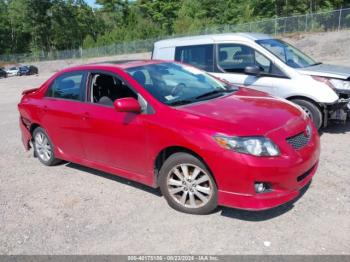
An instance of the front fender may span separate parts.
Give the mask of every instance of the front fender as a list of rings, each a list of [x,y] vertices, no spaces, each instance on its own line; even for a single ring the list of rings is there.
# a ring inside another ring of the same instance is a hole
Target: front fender
[[[338,101],[339,97],[334,90],[325,83],[318,81],[314,80],[311,76],[303,76],[297,80],[295,84],[294,83],[295,88],[290,89],[290,91],[284,95],[284,98],[289,99],[293,97],[305,97],[314,101],[320,104],[326,104],[324,105],[333,104]]]

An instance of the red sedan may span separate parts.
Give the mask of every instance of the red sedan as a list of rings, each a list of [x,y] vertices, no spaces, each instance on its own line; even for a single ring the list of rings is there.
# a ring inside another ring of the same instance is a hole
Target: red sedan
[[[251,210],[260,210],[272,208],[287,202],[298,196],[300,190],[309,183],[317,169],[320,151],[319,136],[312,122],[300,108],[286,101],[269,96],[261,92],[236,87],[212,77],[206,73],[195,68],[178,63],[157,61],[134,61],[117,64],[110,63],[80,66],[59,71],[39,88],[24,91],[19,107],[22,140],[27,150],[33,147],[35,156],[44,164],[50,166],[65,160],[108,172],[154,187],[159,187],[171,207],[184,212],[198,214],[209,213],[219,205]]]

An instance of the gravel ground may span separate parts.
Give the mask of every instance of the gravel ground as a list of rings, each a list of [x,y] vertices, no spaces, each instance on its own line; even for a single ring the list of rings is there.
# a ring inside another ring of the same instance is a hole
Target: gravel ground
[[[15,77],[0,80],[0,132],[2,139],[0,150],[0,254],[204,254],[350,254],[350,189],[348,185],[350,172],[349,150],[350,146],[350,124],[333,126],[324,130],[321,137],[322,149],[319,169],[311,185],[297,201],[268,211],[260,212],[249,212],[226,208],[221,208],[211,215],[201,216],[182,214],[171,209],[157,190],[101,172],[70,163],[54,167],[45,167],[32,157],[32,152],[25,152],[21,143],[18,122],[17,104],[22,90],[38,86],[52,74],[47,72],[39,76]]]

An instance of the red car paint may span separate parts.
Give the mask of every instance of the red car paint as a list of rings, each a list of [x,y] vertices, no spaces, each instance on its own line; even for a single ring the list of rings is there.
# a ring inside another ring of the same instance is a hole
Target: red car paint
[[[260,92],[241,87],[237,92],[223,97],[183,106],[171,107],[159,102],[130,76],[124,69],[154,63],[161,63],[158,61],[139,61],[123,64],[98,64],[81,66],[60,71],[43,84],[39,89],[33,89],[25,92],[19,105],[22,140],[26,149],[30,148],[29,143],[32,138],[30,131],[34,124],[45,128],[55,147],[54,152],[57,158],[77,163],[140,182],[153,187],[157,187],[157,173],[155,169],[156,158],[164,150],[171,147],[184,148],[200,157],[209,168],[213,175],[218,187],[218,204],[231,207],[253,210],[268,209],[282,204],[298,196],[299,190],[311,180],[316,171],[320,152],[320,145],[318,133],[309,119],[305,119],[302,112],[294,106]],[[154,110],[153,114],[141,114],[118,112],[115,108],[102,106],[97,104],[44,97],[46,90],[55,78],[65,72],[99,70],[116,74],[122,78],[144,97]],[[221,148],[212,138],[216,133],[231,136],[266,136],[278,145],[282,155],[275,157],[256,157]],[[300,150],[294,150],[285,139],[305,131],[307,125],[312,125],[312,136],[310,142]],[[255,181],[267,181],[272,185],[273,191],[257,195],[253,186]],[[296,178],[306,173],[309,174],[302,180],[298,182]]]

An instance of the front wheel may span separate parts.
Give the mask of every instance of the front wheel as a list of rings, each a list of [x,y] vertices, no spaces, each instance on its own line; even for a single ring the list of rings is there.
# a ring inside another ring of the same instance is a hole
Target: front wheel
[[[179,211],[192,214],[207,214],[213,211],[217,206],[217,186],[212,176],[206,166],[197,158],[187,153],[175,153],[168,158],[163,165],[160,171],[160,188],[162,193],[171,207]]]
[[[51,166],[55,165],[61,162],[62,161],[56,158],[55,157],[54,152],[54,148],[52,143],[44,129],[40,127],[38,127],[34,130],[33,135],[33,140],[35,154],[38,158],[40,162],[44,164],[44,165]]]
[[[301,99],[293,99],[291,101],[298,105],[303,109],[313,122],[315,126],[317,129],[321,128],[322,124],[322,113],[321,111],[316,105],[309,101]]]

